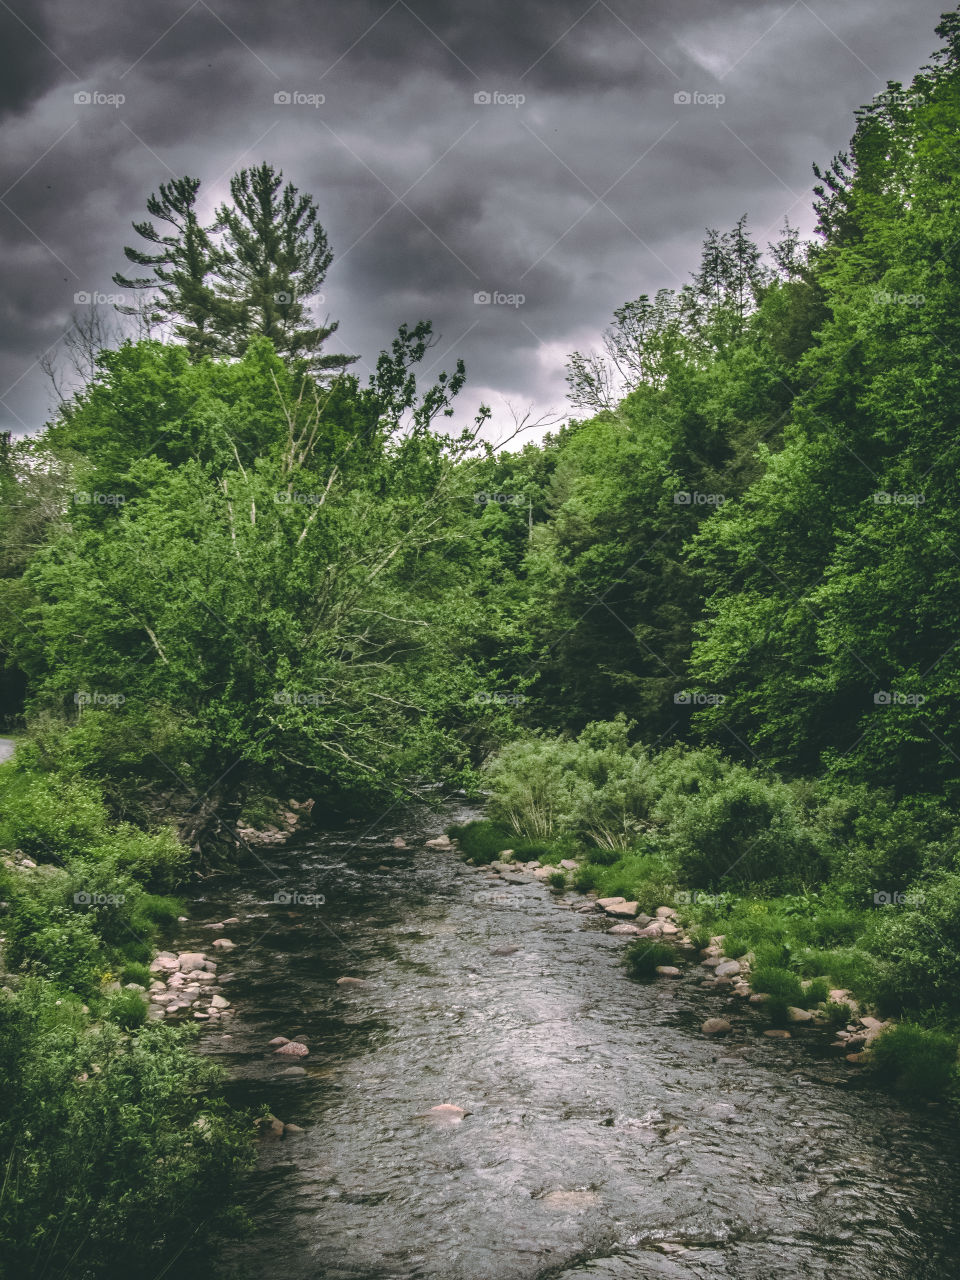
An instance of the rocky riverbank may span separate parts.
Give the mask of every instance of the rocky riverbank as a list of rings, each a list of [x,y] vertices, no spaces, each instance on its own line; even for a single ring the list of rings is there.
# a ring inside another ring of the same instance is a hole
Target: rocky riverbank
[[[755,990],[751,983],[752,953],[734,958],[723,953],[724,935],[711,936],[708,946],[698,948],[683,925],[675,907],[660,905],[652,916],[640,911],[639,904],[618,896],[601,898],[592,890],[572,901],[560,896],[564,890],[554,883],[559,873],[565,878],[579,869],[579,861],[567,858],[558,864],[540,860],[517,861],[511,849],[503,849],[496,860],[476,870],[484,879],[509,884],[550,883],[557,895],[557,905],[591,918],[601,914],[611,922],[606,932],[629,941],[647,939],[670,944],[675,949],[678,962],[695,960],[704,971],[700,985],[735,996],[749,1006],[763,1006],[770,998],[767,993]],[[892,1023],[862,1011],[856,997],[846,988],[830,989],[826,1003],[849,1010],[849,1021],[838,1027],[822,1008],[809,1009],[788,1005],[786,1012],[790,1027],[770,1027],[762,1033],[769,1039],[789,1039],[800,1027],[832,1031],[831,1048],[842,1052],[847,1062],[856,1065],[865,1063],[871,1043]],[[728,1017],[712,1017],[704,1021],[700,1029],[707,1036],[722,1036],[732,1031],[735,1012]],[[683,975],[678,963],[654,966],[657,978],[676,979]],[[456,842],[446,835],[427,841],[428,846],[459,852]],[[812,986],[809,980],[801,984],[805,990]]]

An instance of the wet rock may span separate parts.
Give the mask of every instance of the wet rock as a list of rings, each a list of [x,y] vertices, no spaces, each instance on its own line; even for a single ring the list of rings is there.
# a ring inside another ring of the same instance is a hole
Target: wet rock
[[[660,922],[661,932],[662,936],[674,936],[679,935],[680,931],[679,927],[671,921],[663,918]]]
[[[521,947],[514,945],[503,945],[490,948],[490,954],[493,956],[508,956],[519,951]]]
[[[303,1057],[308,1055],[309,1050],[306,1044],[296,1041],[290,1041],[275,1050],[275,1054],[287,1057]]]
[[[283,1136],[300,1134],[305,1132],[305,1129],[295,1124],[289,1123],[283,1125]]]
[[[644,913],[640,912],[634,917],[634,921],[639,927],[643,928],[654,922],[654,918]]]
[[[291,1066],[284,1069],[280,1074],[287,1076],[305,1076],[308,1074],[306,1068],[299,1066]]]
[[[574,871],[578,869],[579,864],[576,860],[568,859],[562,859],[559,864],[560,868],[565,870]]]
[[[261,1136],[266,1137],[274,1137],[279,1138],[283,1136],[285,1126],[278,1118],[272,1115],[268,1115],[260,1118],[256,1121],[257,1128]]]
[[[269,1043],[270,1048],[271,1047],[277,1048],[290,1043],[288,1038],[281,1036],[276,1036]]]
[[[636,936],[640,934],[641,930],[637,925],[629,923],[619,923],[607,929],[606,932],[615,935],[631,935]]]
[[[657,938],[662,936],[663,925],[661,921],[654,920],[650,924],[639,930],[638,936],[645,938]]]
[[[708,956],[703,959],[702,964],[707,967],[716,967],[720,965],[721,961],[719,956]]]
[[[868,1031],[873,1030],[878,1031],[884,1028],[888,1024],[874,1017],[864,1015],[860,1017],[860,1022]]]
[[[337,986],[363,986],[367,985],[366,980],[349,976],[341,976],[336,981]]]
[[[225,1009],[230,1006],[230,1002],[224,997],[218,994],[214,994],[211,1001],[211,1008],[219,1010]]]
[[[201,1011],[197,1010],[193,1014],[194,1019],[201,1021],[205,1021],[209,1019],[210,1015],[206,1012]]]
[[[392,847],[399,849],[405,849],[409,847],[403,837],[398,835],[393,838],[391,842]]]
[[[224,920],[224,926],[235,926],[241,923],[240,919],[237,917],[231,917]]]
[[[595,904],[601,909],[606,911],[610,906],[624,903],[627,900],[621,896],[612,896],[614,897],[598,898]]]
[[[440,1104],[431,1108],[425,1113],[421,1113],[420,1117],[444,1124],[459,1124],[468,1113],[461,1107],[451,1104]]]
[[[426,847],[444,850],[450,850],[453,846],[449,836],[445,834],[431,839],[425,842]]]
[[[230,950],[235,948],[236,944],[227,938],[219,938],[214,941],[212,945],[216,948],[224,950]]]
[[[725,1034],[731,1030],[731,1025],[726,1019],[720,1018],[708,1018],[702,1025],[701,1029],[704,1034],[711,1035],[718,1035]]]
[[[677,967],[666,965],[665,966],[656,966],[656,972],[659,976],[674,977],[681,977],[681,972]]]
[[[770,999],[769,993],[754,993],[749,998],[749,1003],[757,1005],[765,1003]]]
[[[787,1016],[790,1021],[794,1023],[806,1023],[813,1020],[813,1015],[811,1011],[795,1007],[788,1007],[787,1012]]]
[[[867,1057],[866,1053],[862,1052],[849,1053],[845,1055],[846,1061],[856,1064],[862,1063]]]
[[[667,906],[662,906],[657,908],[655,913],[658,918],[676,921],[677,915],[675,909]]]
[[[763,1035],[768,1038],[775,1039],[787,1039],[791,1038],[790,1030],[773,1028],[775,1029],[770,1029],[764,1030]]]
[[[739,961],[730,959],[726,959],[721,961],[715,968],[715,972],[718,977],[730,977],[734,975],[739,975],[741,968]]]
[[[714,1118],[723,1120],[727,1122],[731,1122],[735,1120],[737,1116],[737,1112],[736,1108],[733,1104],[725,1102],[718,1102],[710,1105],[707,1109],[707,1114]]]
[[[639,906],[637,902],[627,902],[625,901],[603,908],[607,914],[615,917],[632,918],[638,914]]]
[[[158,955],[151,963],[149,967],[152,972],[173,972],[177,971],[179,967],[179,963],[176,957]]]

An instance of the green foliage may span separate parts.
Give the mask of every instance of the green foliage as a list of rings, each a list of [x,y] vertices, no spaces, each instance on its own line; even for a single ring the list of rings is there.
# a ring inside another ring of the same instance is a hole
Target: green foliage
[[[245,1118],[228,1113],[215,1097],[221,1076],[209,1060],[192,1053],[180,1032],[154,1024],[126,1033],[111,1021],[93,1026],[76,1000],[61,998],[55,987],[33,980],[16,995],[0,1001],[0,1157],[7,1172],[0,1198],[0,1231],[7,1274],[34,1280],[45,1274],[82,1275],[90,1280],[105,1280],[129,1270],[133,1258],[140,1273],[156,1274],[169,1267],[183,1271],[207,1250],[211,1232],[226,1224],[234,1188],[252,1155]]]
[[[676,951],[667,944],[647,939],[635,939],[625,950],[625,963],[631,976],[638,978],[649,978],[655,976],[656,967],[675,964]]]
[[[121,982],[126,983],[136,983],[148,989],[153,976],[147,964],[131,960],[124,964],[121,973]]]
[[[548,878],[548,883],[550,887],[556,890],[562,890],[566,888],[567,882],[567,877],[565,872],[561,871],[557,871],[550,874]]]
[[[838,1029],[851,1023],[853,1015],[850,1005],[842,1001],[827,1001],[824,1006],[824,1012],[831,1028]]]
[[[751,984],[756,991],[770,994],[772,999],[777,999],[795,1007],[806,1007],[806,994],[797,975],[786,969],[774,967],[756,967],[751,974]]]
[[[939,1097],[956,1088],[958,1042],[955,1034],[925,1027],[909,1022],[902,1022],[887,1029],[873,1041],[869,1053],[869,1064],[884,1081],[905,1094],[916,1097]]]
[[[887,1008],[921,1010],[933,1005],[955,1008],[960,984],[960,872],[943,872],[918,883],[907,895],[904,904],[883,906],[874,913],[869,936],[871,947],[886,959],[879,987],[881,996]]]
[[[107,1004],[106,1016],[124,1030],[132,1030],[143,1025],[146,1021],[148,1008],[144,999],[137,992],[124,990],[114,994]]]
[[[545,843],[519,839],[500,824],[490,820],[477,820],[461,825],[454,825],[448,828],[448,834],[455,839],[468,860],[476,864],[487,864],[496,860],[503,851],[512,850],[515,860],[523,862],[531,861],[551,852]]]

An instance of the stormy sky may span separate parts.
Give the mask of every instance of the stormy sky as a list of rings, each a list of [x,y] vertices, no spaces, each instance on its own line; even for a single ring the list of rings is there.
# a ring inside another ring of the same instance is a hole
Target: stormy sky
[[[429,356],[435,372],[463,356],[469,370],[463,417],[484,398],[504,422],[508,407],[564,413],[566,353],[594,346],[614,307],[643,292],[682,283],[697,264],[705,226],[728,227],[745,211],[760,244],[774,238],[785,216],[810,231],[811,162],[825,162],[850,139],[855,108],[896,80],[908,81],[938,44],[934,30],[946,0],[505,0],[358,0],[337,4],[289,0],[127,0],[121,5],[75,0],[0,0],[0,109],[4,138],[0,192],[0,425],[18,434],[38,429],[49,414],[52,392],[37,357],[58,350],[84,295],[108,295],[148,193],[175,175],[201,177],[204,213],[213,212],[234,170],[266,159],[317,200],[336,255],[318,312],[341,321],[334,348],[363,355],[362,377],[401,322],[430,317],[442,340]]]

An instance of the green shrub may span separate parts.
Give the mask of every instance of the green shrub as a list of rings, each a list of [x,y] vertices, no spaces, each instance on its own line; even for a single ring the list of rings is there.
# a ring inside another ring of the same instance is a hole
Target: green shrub
[[[131,1030],[141,1026],[145,1023],[148,1011],[147,1003],[137,991],[122,990],[113,994],[107,1005],[106,1013],[108,1018],[117,1025],[125,1030]]]
[[[152,892],[169,893],[182,881],[190,853],[169,828],[149,833],[124,822],[111,830],[107,838],[90,847],[85,856],[89,862],[109,866],[122,875],[129,875],[139,884]]]
[[[806,1005],[808,1007],[825,1003],[828,999],[830,987],[829,983],[823,978],[815,978],[804,988]]]
[[[845,1002],[829,1001],[825,1004],[824,1011],[831,1028],[838,1029],[852,1022],[853,1012],[849,1004]]]
[[[750,944],[742,939],[728,934],[724,937],[723,952],[727,957],[738,959],[751,950]]]
[[[668,944],[646,939],[635,939],[626,949],[624,960],[630,974],[635,977],[646,978],[654,976],[656,967],[675,964],[676,951]]]
[[[822,871],[821,838],[807,823],[788,784],[767,780],[742,766],[733,766],[713,790],[705,788],[685,796],[682,804],[672,803],[667,841],[682,882],[700,888],[729,888],[741,885],[761,884],[781,891],[818,877]]]
[[[497,860],[501,852],[512,848],[516,854],[516,846],[512,841],[510,832],[500,824],[489,820],[477,820],[461,825],[454,825],[447,829],[451,839],[455,839],[469,862],[483,866]]]
[[[128,961],[123,966],[121,973],[121,982],[126,983],[137,983],[148,989],[153,976],[147,964],[134,961]]]
[[[805,1007],[806,996],[798,976],[794,973],[782,968],[770,967],[756,967],[751,974],[751,984],[756,991],[769,994],[773,998],[777,998],[792,1006]]]
[[[942,1031],[929,1029],[910,1022],[901,1022],[884,1031],[873,1042],[869,1052],[869,1064],[886,1083],[907,1094],[924,1097],[940,1097],[957,1083],[957,1037]]]
[[[40,980],[31,980],[13,997],[0,1000],[0,1155],[7,1178],[6,1193],[0,1201],[0,1224],[5,1274],[28,1280],[54,1275],[109,1280],[121,1275],[191,1274],[188,1263],[209,1253],[211,1232],[219,1228],[235,1232],[242,1223],[230,1208],[240,1176],[250,1165],[252,1150],[247,1117],[229,1112],[215,1096],[222,1076],[209,1060],[194,1053],[178,1030],[153,1023],[129,1034],[110,1021],[94,1026],[75,1000]]]
[[[0,771],[0,847],[19,848],[39,861],[61,861],[82,851],[105,836],[107,816],[99,791],[92,784],[51,774],[25,774],[16,763]]]
[[[932,876],[914,886],[908,894],[906,905],[887,905],[874,912],[865,945],[887,961],[878,983],[883,1007],[891,1009],[921,1009],[935,1004],[955,1012],[960,1007],[960,873],[948,872]]]
[[[548,880],[550,887],[556,890],[562,890],[566,888],[567,884],[567,879],[566,874],[562,871],[550,873]]]

